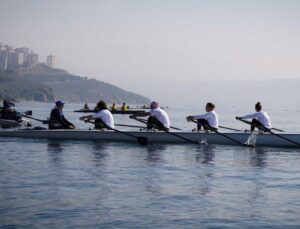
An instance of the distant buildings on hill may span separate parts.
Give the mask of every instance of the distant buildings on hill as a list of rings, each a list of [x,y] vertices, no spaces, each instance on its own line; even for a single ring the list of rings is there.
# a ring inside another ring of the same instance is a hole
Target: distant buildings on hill
[[[35,53],[31,50],[30,49],[25,47],[19,48],[13,48],[12,46],[6,45],[0,42],[0,71],[14,70],[26,68],[34,66],[38,64],[39,62],[39,55]],[[55,68],[55,56],[51,55],[48,55],[46,59],[46,64],[51,68]]]
[[[47,55],[46,62],[47,66],[51,68],[55,68],[55,56],[51,55],[49,55],[48,57]]]

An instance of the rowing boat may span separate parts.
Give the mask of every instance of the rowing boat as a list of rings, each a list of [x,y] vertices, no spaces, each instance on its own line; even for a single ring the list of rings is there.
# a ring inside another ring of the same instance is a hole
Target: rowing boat
[[[6,130],[0,131],[0,137],[12,137],[46,139],[69,140],[91,140],[123,142],[133,142],[137,140],[129,136],[109,130],[105,131],[93,130],[47,130],[21,129],[10,131]],[[215,133],[193,132],[173,132],[177,135],[195,142],[211,144],[232,145],[237,145],[237,143],[229,139]],[[160,131],[123,131],[126,133],[140,137],[146,137],[149,143],[176,143],[180,144],[188,142],[173,135]],[[258,134],[256,140],[256,145],[259,146],[282,147],[298,147],[295,144],[267,133],[262,134]],[[226,133],[227,136],[243,143],[246,142],[250,134],[248,133]],[[300,142],[300,134],[281,134],[285,137],[297,142]]]
[[[111,109],[111,113],[114,114],[120,114],[127,115],[134,114],[143,113],[146,111],[144,110],[128,110],[124,111],[120,110],[116,110],[112,111]],[[81,113],[96,113],[97,111],[98,110],[85,109],[82,109],[78,110],[74,110],[74,112]]]

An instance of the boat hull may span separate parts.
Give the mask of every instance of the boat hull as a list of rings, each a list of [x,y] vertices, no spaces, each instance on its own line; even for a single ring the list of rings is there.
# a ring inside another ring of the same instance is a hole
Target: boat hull
[[[88,140],[105,141],[128,142],[136,142],[136,138],[112,131],[84,130],[18,130],[14,131],[0,131],[0,137],[10,137],[31,138],[46,139],[69,140]],[[178,132],[173,132],[182,137],[201,144],[205,143],[209,144],[238,145],[237,143],[220,135],[213,133]],[[146,137],[149,143],[175,143],[180,144],[187,143],[189,142],[167,133],[159,131],[155,132],[149,131],[125,131],[126,133],[140,137]],[[258,134],[256,141],[256,146],[286,147],[298,147],[298,146],[290,142],[270,134]],[[247,133],[226,133],[227,136],[236,140],[242,143],[246,142],[250,135]],[[284,134],[283,136],[297,142],[300,142],[300,134]]]
[[[31,124],[29,120],[22,118],[23,119],[19,122],[15,121],[16,120],[0,119],[0,127],[5,129],[8,128],[14,128],[22,126],[31,126]]]
[[[1,119],[0,120],[0,127],[4,128],[17,127],[22,126],[22,124],[18,122],[13,120]]]

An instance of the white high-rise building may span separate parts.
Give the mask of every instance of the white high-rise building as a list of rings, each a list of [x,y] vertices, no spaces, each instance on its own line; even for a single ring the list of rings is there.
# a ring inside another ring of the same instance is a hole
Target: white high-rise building
[[[55,56],[51,55],[47,56],[46,62],[47,66],[51,68],[55,68]]]
[[[17,66],[23,65],[24,61],[25,57],[24,59],[24,53],[22,52],[15,52],[15,62]]]

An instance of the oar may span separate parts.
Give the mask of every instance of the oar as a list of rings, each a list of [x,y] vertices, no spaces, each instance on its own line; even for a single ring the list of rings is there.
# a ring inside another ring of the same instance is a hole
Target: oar
[[[132,137],[136,139],[137,139],[138,143],[142,145],[147,145],[148,143],[148,138],[146,137],[141,137],[137,136],[121,131],[118,130],[110,127],[104,123],[103,124],[106,128],[122,134]],[[86,122],[88,122],[92,124],[93,124],[95,123],[90,120],[86,119],[83,118],[85,117],[81,117],[80,120],[82,120]]]
[[[126,127],[139,128],[145,128],[145,126],[138,126],[134,125],[120,124],[115,124],[115,126],[121,126]]]
[[[224,134],[219,132],[218,130],[210,128],[210,130],[211,130],[216,133],[234,142],[240,145],[245,147],[246,146],[250,146],[250,145],[242,143]]]
[[[271,128],[271,129],[281,132],[286,132],[283,130],[275,128]],[[245,123],[249,124],[249,125],[253,124],[249,121],[245,120],[240,120],[242,121]],[[239,120],[241,119],[237,119]]]
[[[183,140],[190,143],[198,145],[200,144],[197,142],[195,142],[189,139],[183,137],[172,132],[167,131],[169,130],[163,129],[162,130],[167,133]]]
[[[40,122],[44,124],[48,124],[50,122],[47,120],[43,120],[35,118],[22,114],[19,114],[22,116],[36,121]]]
[[[280,132],[284,132],[286,131],[276,128],[271,128],[272,129]]]
[[[168,131],[168,130],[164,128],[162,129],[161,130],[167,133],[183,140],[190,143],[199,145],[199,143],[197,142],[195,142],[189,139],[183,137],[174,133]],[[135,117],[131,117],[134,119],[143,123],[147,122],[145,121],[147,120],[137,118]],[[158,127],[155,128],[159,129]]]
[[[132,118],[136,120],[145,124],[147,124],[147,120],[141,118],[137,118],[133,116],[131,116]],[[170,128],[173,129],[178,130],[182,130],[179,128],[171,126]]]
[[[281,135],[277,134],[266,128],[261,126],[257,126],[256,124],[257,129],[258,127],[259,129],[269,133],[280,138],[292,143],[298,146],[300,146],[300,144],[299,143],[292,140]],[[251,122],[241,119],[236,119],[239,120],[247,124],[251,124]]]
[[[224,137],[225,138],[226,138],[240,145],[246,147],[244,146],[249,146],[249,145],[242,143],[222,133],[221,133],[216,129],[209,126],[206,127],[210,128],[208,129],[216,133],[217,134],[218,134]],[[194,120],[190,120],[193,122],[198,124],[198,122]]]
[[[219,126],[219,128],[230,130],[237,131],[242,131],[242,130],[231,128],[223,126]]]
[[[126,124],[115,124],[115,126],[129,127],[136,128],[145,128],[145,126],[130,125]],[[88,116],[85,116],[78,118],[82,121],[88,122],[92,124],[93,124],[95,123],[90,120],[86,119]]]
[[[21,115],[23,114],[26,115],[30,115],[31,116],[33,112],[30,110],[23,112],[17,112]]]

